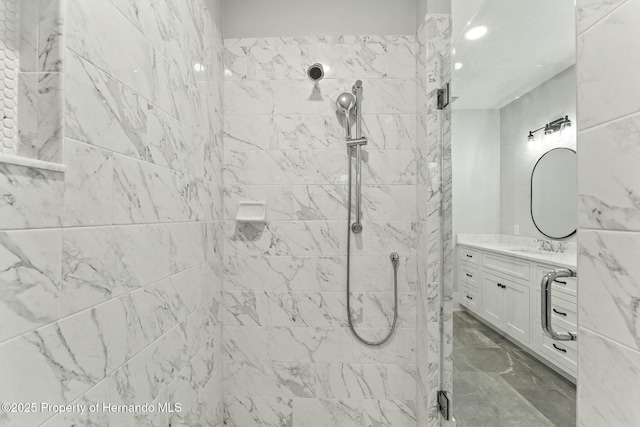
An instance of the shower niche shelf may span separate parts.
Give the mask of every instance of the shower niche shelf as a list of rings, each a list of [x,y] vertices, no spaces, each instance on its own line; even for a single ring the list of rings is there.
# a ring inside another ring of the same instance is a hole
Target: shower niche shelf
[[[67,166],[63,164],[39,160],[10,154],[0,153],[0,164],[9,164],[31,168],[38,169],[47,170],[55,172],[59,172],[63,173],[67,171]]]
[[[238,204],[236,219],[236,221],[240,222],[249,223],[262,223],[266,222],[266,218],[267,204],[265,201],[239,201]]]

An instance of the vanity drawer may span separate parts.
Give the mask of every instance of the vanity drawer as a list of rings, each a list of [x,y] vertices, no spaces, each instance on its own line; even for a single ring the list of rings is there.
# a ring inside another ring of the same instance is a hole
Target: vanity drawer
[[[467,287],[463,285],[461,289],[462,300],[461,300],[460,304],[464,305],[466,308],[474,312],[478,312],[478,293],[474,290]]]
[[[552,310],[555,309],[553,316],[574,325],[574,331],[577,324],[577,305],[575,301],[569,301],[560,297],[560,292],[556,292],[558,285],[553,285],[552,294]],[[536,315],[539,319],[541,316],[541,289],[536,289]],[[561,315],[565,312],[566,316]]]
[[[575,301],[577,293],[577,279],[574,277],[560,277],[554,283],[553,290],[554,294],[561,298],[571,301]],[[554,269],[554,267],[544,266],[537,265],[535,272],[535,283],[540,289],[542,278],[548,273]]]
[[[517,278],[528,281],[530,276],[530,263],[511,257],[505,257],[491,253],[483,253],[483,266],[499,272],[508,274]]]
[[[556,341],[542,333],[543,334],[542,341],[542,351],[544,355],[560,364],[560,365],[565,367],[570,373],[577,374],[577,345],[576,341]]]
[[[479,252],[475,250],[463,247],[460,247],[460,260],[464,262],[476,265],[478,264]]]
[[[470,266],[463,262],[460,267],[460,275],[461,275],[460,279],[463,284],[477,291],[478,289],[479,278],[478,277],[478,270],[475,268]]]
[[[552,300],[552,316],[565,322],[571,327],[573,332],[577,332],[577,308],[575,303],[571,303],[559,298]]]

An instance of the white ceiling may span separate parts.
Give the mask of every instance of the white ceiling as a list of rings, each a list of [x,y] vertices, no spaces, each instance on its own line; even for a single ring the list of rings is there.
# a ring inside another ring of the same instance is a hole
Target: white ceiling
[[[575,63],[575,10],[574,0],[452,0],[454,53],[451,62],[460,62],[464,66],[459,70],[453,71],[452,88],[453,97],[459,97],[453,104],[453,109],[496,109],[501,108],[555,75]],[[485,25],[489,32],[480,39],[471,42],[462,37],[465,31],[477,25]]]

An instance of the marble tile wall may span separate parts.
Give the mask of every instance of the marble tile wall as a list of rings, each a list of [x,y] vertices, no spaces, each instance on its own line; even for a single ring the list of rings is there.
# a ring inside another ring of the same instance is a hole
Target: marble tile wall
[[[417,417],[419,426],[440,426],[442,419],[438,413],[437,394],[439,390],[452,391],[452,299],[453,287],[452,272],[451,149],[450,127],[451,119],[450,107],[437,111],[437,90],[450,81],[451,20],[449,15],[427,15],[417,30],[417,142],[417,174],[418,238],[417,242],[418,284],[417,310],[418,314],[417,355],[418,384],[417,391]]]
[[[144,404],[161,402],[182,403],[181,413],[70,413],[0,414],[0,425],[113,425],[220,425],[222,421],[222,253],[224,236],[222,200],[222,94],[223,88],[222,39],[202,1],[101,0],[97,1],[65,0],[65,53],[55,58],[53,47],[33,63],[64,70],[64,148],[61,156],[68,169],[66,174],[3,164],[0,169],[0,402],[15,402]],[[41,44],[55,46],[55,39],[40,33]],[[58,8],[62,3],[48,0],[39,4]],[[40,19],[53,17],[47,12]]]
[[[225,72],[224,207],[225,229],[224,270],[225,418],[226,426],[354,426],[371,425],[416,426],[416,326],[418,213],[416,207],[417,166],[416,159],[415,36],[347,36],[326,38],[320,37],[241,39],[225,39]],[[359,333],[372,340],[384,337],[392,320],[393,272],[388,256],[394,250],[402,256],[398,275],[400,326],[389,343],[377,349],[360,344],[347,328],[346,295],[347,182],[348,164],[344,127],[336,114],[335,101],[340,92],[349,91],[357,78],[363,81],[364,134],[370,139],[364,151],[363,176],[363,233],[352,242],[352,315]],[[238,224],[234,219],[239,200],[265,200],[268,204],[268,222],[263,225]],[[325,79],[315,84],[306,77],[307,67],[317,61],[325,65]]]
[[[640,271],[637,261],[640,255],[640,176],[637,165],[640,160],[640,103],[640,85],[636,79],[640,70],[638,17],[640,13],[640,0],[598,2],[587,0],[577,0],[578,18],[578,166],[579,216],[578,239],[579,303],[578,426],[634,426],[640,424],[640,410],[636,402],[640,391]]]

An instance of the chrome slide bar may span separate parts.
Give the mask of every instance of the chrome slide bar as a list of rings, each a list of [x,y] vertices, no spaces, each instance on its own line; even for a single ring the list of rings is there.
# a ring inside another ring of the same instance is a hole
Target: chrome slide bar
[[[361,215],[362,191],[362,179],[361,175],[362,167],[362,145],[367,145],[367,140],[362,135],[362,82],[357,80],[352,89],[353,92],[356,98],[356,139],[348,142],[349,150],[355,146],[356,150],[356,178],[355,189],[356,193],[355,220],[351,227],[352,231],[357,234],[362,232]]]

